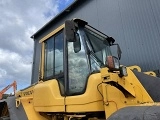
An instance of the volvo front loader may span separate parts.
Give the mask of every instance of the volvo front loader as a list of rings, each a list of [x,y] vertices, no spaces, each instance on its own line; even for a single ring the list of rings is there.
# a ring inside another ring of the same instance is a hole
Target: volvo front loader
[[[120,64],[119,61],[121,57],[121,50],[118,44],[114,44],[115,40],[89,25],[85,21],[78,19],[74,19],[72,20],[68,20],[62,25],[42,38],[39,42],[42,45],[39,72],[39,81],[37,83],[17,92],[15,97],[8,97],[4,102],[6,103],[1,109],[0,113],[4,113],[4,110],[9,111],[0,116],[2,120],[69,120],[94,120],[98,119],[119,120],[160,120],[160,107],[159,103],[160,99],[160,79],[156,77],[150,76],[138,71],[132,70]],[[113,51],[116,47],[117,54],[113,56]]]

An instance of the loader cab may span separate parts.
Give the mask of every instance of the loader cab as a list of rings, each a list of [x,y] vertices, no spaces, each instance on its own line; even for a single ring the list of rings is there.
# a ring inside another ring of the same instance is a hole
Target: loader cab
[[[114,41],[114,39],[104,34],[90,26],[84,21],[79,19],[76,19],[72,20],[68,20],[61,26],[55,30],[50,34],[46,36],[41,40],[40,41],[42,44],[41,66],[40,69],[40,80],[46,81],[51,80],[56,80],[58,81],[62,97],[63,96],[68,96],[79,95],[84,93],[87,85],[88,77],[93,73],[99,72],[100,68],[104,66],[106,64],[106,60],[107,56],[111,56],[110,44],[111,45],[112,45]]]

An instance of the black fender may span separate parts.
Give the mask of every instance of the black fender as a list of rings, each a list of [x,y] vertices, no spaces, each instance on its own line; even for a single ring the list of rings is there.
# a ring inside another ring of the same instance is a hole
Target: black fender
[[[151,76],[149,75],[147,75],[141,72],[133,71],[133,72],[143,86],[155,103],[156,102],[160,102],[160,78]]]
[[[160,120],[160,106],[129,106],[131,107],[127,107],[120,109],[111,115],[107,120]]]

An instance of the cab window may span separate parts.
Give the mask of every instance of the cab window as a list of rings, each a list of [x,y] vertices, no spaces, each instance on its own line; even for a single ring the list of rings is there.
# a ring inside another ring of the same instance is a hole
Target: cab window
[[[63,76],[64,76],[63,71],[63,33],[62,31],[58,33],[47,40],[45,42],[45,52],[44,73],[44,79],[47,80],[52,79],[50,78],[64,79]]]
[[[81,50],[79,52],[75,53],[74,51],[73,42],[68,42],[68,69],[69,85],[69,89],[68,94],[71,95],[76,95],[84,93],[86,86],[87,82],[87,78],[89,74],[89,69],[87,59],[87,55],[86,57],[84,42],[83,42],[81,37],[80,36]]]

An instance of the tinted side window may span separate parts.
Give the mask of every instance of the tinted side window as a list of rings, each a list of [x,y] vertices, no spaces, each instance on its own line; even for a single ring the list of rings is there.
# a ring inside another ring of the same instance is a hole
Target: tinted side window
[[[55,75],[57,75],[63,73],[63,34],[61,33],[55,37]]]
[[[51,79],[52,78],[56,78],[58,79],[60,74],[61,78],[63,77],[63,50],[63,32],[60,32],[58,33],[47,40],[45,42],[45,51],[44,68],[44,79],[47,80]]]
[[[48,39],[45,43],[45,62],[44,67],[45,65],[44,70],[44,78],[48,78],[52,76],[53,76],[53,72],[54,64],[53,62],[54,58],[54,38],[52,37]]]

